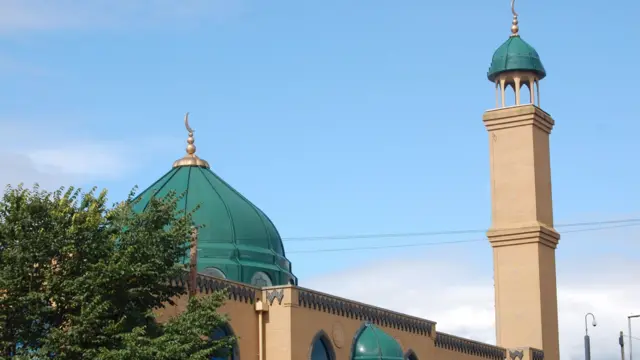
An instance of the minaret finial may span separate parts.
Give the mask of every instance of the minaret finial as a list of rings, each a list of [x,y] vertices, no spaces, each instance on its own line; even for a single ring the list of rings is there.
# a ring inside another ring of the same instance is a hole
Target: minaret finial
[[[195,155],[196,150],[196,146],[194,144],[194,130],[190,126],[188,121],[189,115],[189,111],[185,115],[184,121],[185,127],[188,133],[187,144],[186,150],[187,154],[183,158],[178,160],[174,162],[173,167],[190,166],[197,166],[202,167],[209,168],[209,165],[207,161],[201,159]]]
[[[189,125],[188,119],[189,115],[189,112],[186,112],[184,120],[185,126],[188,132],[188,136],[187,141],[188,144],[186,150],[187,154],[191,155],[195,154],[196,148],[194,144],[194,139],[193,135],[194,131]]]
[[[518,14],[515,10],[515,0],[511,0],[511,9],[513,16],[512,24],[511,29],[512,35],[510,36],[519,36],[518,31],[519,33],[518,18]]]

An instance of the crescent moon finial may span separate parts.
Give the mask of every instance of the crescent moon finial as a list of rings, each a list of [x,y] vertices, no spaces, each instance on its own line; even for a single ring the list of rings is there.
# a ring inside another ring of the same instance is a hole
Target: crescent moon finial
[[[518,36],[519,29],[518,22],[518,14],[515,9],[515,0],[511,0],[511,9],[513,16],[512,24],[511,29],[512,35],[510,36]]]
[[[194,131],[189,125],[188,119],[189,115],[189,112],[186,112],[184,120],[185,126],[186,128],[189,133],[193,133]]]
[[[194,136],[194,130],[190,127],[189,122],[189,112],[186,112],[184,119],[184,123],[185,127],[188,132],[187,144],[186,151],[186,155],[181,159],[175,161],[173,165],[174,168],[182,167],[195,166],[209,169],[209,163],[195,155],[196,151],[195,141]]]

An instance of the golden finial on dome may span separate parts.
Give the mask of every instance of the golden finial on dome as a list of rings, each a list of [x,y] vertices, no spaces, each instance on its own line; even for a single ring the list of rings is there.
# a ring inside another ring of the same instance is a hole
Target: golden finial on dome
[[[511,9],[513,16],[512,24],[511,29],[512,35],[510,36],[518,36],[519,29],[518,22],[518,15],[516,11],[515,10],[515,0],[511,0]]]
[[[194,144],[194,131],[189,125],[188,119],[189,115],[188,111],[185,115],[184,122],[186,129],[188,132],[187,144],[186,150],[187,154],[182,158],[174,162],[173,165],[174,168],[184,166],[196,166],[200,167],[209,168],[208,162],[202,159],[195,155],[196,150],[196,146]]]

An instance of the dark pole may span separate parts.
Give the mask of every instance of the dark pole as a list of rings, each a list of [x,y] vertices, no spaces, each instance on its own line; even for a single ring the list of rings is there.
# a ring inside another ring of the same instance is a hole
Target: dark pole
[[[631,315],[629,316],[628,317],[628,331],[629,343],[628,341],[629,347],[629,360],[632,360],[632,354],[633,356],[632,347],[632,343],[633,345],[632,338],[631,323],[631,319],[634,318],[640,317],[640,315]]]
[[[189,297],[195,296],[197,291],[196,281],[197,279],[197,256],[198,236],[198,232],[197,228],[193,228],[191,237],[190,258],[190,266],[188,286],[189,286]]]
[[[585,335],[584,339],[585,353],[585,360],[591,360],[590,347],[590,339],[589,335]]]
[[[621,351],[621,360],[625,360],[624,351],[624,344],[623,331],[620,331],[619,339],[619,343]]]

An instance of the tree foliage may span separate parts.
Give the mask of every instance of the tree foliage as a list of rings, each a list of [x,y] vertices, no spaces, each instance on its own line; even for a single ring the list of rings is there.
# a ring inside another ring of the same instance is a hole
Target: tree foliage
[[[133,190],[126,201],[108,207],[106,190],[99,193],[94,190],[84,193],[74,187],[51,192],[41,190],[37,185],[32,189],[8,186],[0,202],[0,356],[4,358],[39,359],[52,356],[57,359],[94,359],[117,360],[131,359],[152,360],[206,359],[230,348],[235,339],[229,338],[213,341],[208,337],[214,329],[225,324],[226,319],[215,310],[223,303],[224,294],[220,293],[209,297],[190,300],[187,311],[163,324],[157,322],[152,313],[185,292],[184,288],[172,284],[169,280],[183,276],[186,269],[184,262],[192,230],[191,214],[177,209],[177,203],[181,198],[174,193],[151,200],[144,212],[133,212],[134,196]]]

